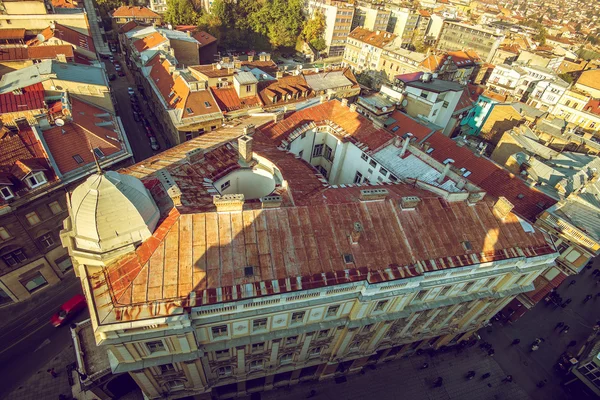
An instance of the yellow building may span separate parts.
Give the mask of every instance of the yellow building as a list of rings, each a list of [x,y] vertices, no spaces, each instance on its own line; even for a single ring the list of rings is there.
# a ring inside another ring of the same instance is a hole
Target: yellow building
[[[554,263],[555,248],[543,233],[519,221],[506,198],[491,204],[481,192],[451,194],[443,205],[433,182],[429,192],[401,182],[383,167],[386,157],[375,149],[378,144],[395,152],[406,151],[410,144],[377,127],[346,104],[332,100],[285,117],[251,117],[234,126],[210,132],[125,170],[94,175],[72,192],[61,238],[71,255],[90,307],[91,327],[97,343],[108,353],[113,374],[128,372],[149,399],[186,397],[224,398],[314,379],[327,379],[361,370],[366,365],[410,354],[421,348],[452,345],[468,338],[519,293],[532,289],[532,280]],[[439,182],[455,176],[448,165],[437,165]],[[90,206],[93,200],[95,213],[80,212]]]

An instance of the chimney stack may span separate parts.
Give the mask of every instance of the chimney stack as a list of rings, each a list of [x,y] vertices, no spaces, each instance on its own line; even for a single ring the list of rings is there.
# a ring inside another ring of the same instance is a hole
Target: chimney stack
[[[250,136],[254,134],[255,132],[255,125],[253,124],[249,124],[243,128],[244,136]]]
[[[203,149],[199,148],[186,152],[186,156],[187,160],[190,164],[194,164],[204,159],[204,153]]]
[[[422,150],[423,152],[427,152],[427,149],[428,151],[430,147],[430,143],[428,142],[424,142],[422,145]]]
[[[494,205],[492,210],[494,215],[498,218],[502,220],[503,219],[511,212],[514,207],[514,205],[504,197],[500,196]]]
[[[412,139],[413,135],[410,133],[406,133],[404,136],[404,141],[402,147],[401,154],[400,152],[400,157],[404,157],[411,139]]]
[[[341,102],[342,106],[348,106],[348,99],[346,98],[342,98]]]
[[[395,136],[393,142],[394,146],[398,148],[402,147],[402,138],[398,136]]]
[[[353,103],[349,105],[349,107],[350,111],[355,112],[356,112],[357,108],[357,107],[356,103]]]
[[[437,182],[441,184],[445,179],[447,175],[450,170],[451,166],[454,162],[454,160],[450,159],[448,159],[445,163],[444,169],[442,173],[438,179],[437,178]]]
[[[482,193],[473,192],[470,192],[468,197],[467,200],[468,205],[475,205],[478,201],[482,199],[484,197],[480,194]]]
[[[213,202],[217,209],[217,212],[231,212],[242,211],[245,200],[243,194],[231,194],[227,195],[217,195],[213,196]]]
[[[246,163],[250,163],[252,161],[253,151],[252,147],[253,143],[253,138],[247,135],[245,135],[238,138],[238,151],[240,158],[244,160]]]
[[[363,228],[362,224],[359,222],[355,222],[353,226],[353,229],[351,233],[349,238],[351,244],[358,244]]]
[[[248,55],[247,57],[247,61],[249,62],[253,62],[254,58],[254,55]]]
[[[172,200],[175,206],[181,206],[181,196],[182,192],[171,175],[166,168],[161,168],[156,174],[164,190]]]
[[[284,71],[277,71],[276,74],[276,79],[280,79],[283,78],[284,73],[282,72]]]
[[[282,197],[278,195],[274,195],[272,196],[267,196],[260,198],[260,201],[263,209],[272,208],[279,208],[281,205],[282,201]]]
[[[406,196],[401,198],[400,207],[401,205],[402,210],[414,210],[417,206],[421,200],[419,197],[415,196]]]
[[[360,200],[363,201],[370,201],[385,200],[389,193],[387,189],[365,189],[360,191]]]

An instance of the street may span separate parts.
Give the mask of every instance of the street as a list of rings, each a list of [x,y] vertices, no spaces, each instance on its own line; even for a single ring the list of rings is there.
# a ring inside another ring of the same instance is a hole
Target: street
[[[32,375],[36,374],[39,369],[73,342],[68,325],[56,328],[50,324],[50,318],[64,302],[82,291],[79,279],[72,272],[63,282],[47,288],[28,301],[16,304],[1,310],[0,314],[3,325],[0,329],[0,341],[3,345],[0,349],[0,375],[3,383],[0,387],[0,398],[4,398],[9,393]],[[78,315],[73,321],[80,321],[90,317],[87,310]]]

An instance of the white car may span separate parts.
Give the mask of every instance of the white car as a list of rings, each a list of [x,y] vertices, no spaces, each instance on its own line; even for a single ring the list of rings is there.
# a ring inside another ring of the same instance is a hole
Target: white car
[[[121,71],[121,66],[119,65],[115,65],[115,69],[117,72]]]
[[[128,91],[129,96],[135,96],[135,92],[133,88],[132,87],[128,87],[127,91]]]

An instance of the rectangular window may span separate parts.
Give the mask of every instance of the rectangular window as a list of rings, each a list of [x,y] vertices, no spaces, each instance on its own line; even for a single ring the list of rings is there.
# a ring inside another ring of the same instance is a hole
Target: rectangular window
[[[370,166],[375,167],[377,166],[377,163],[373,160],[372,160],[369,162]]]
[[[193,137],[193,133],[191,132],[185,132],[185,141],[188,141],[192,139]]]
[[[389,301],[387,300],[381,300],[383,301],[379,301],[376,305],[374,311],[378,311],[376,312],[382,311],[384,310]]]
[[[322,351],[322,347],[318,346],[311,349],[310,349],[309,353],[309,357],[311,358],[315,357],[319,357],[320,356]]]
[[[23,249],[18,249],[11,252],[7,253],[2,256],[6,264],[10,266],[14,266],[18,264],[27,260],[27,258],[25,254],[22,250]]]
[[[62,212],[63,210],[58,201],[54,201],[49,204],[49,207],[51,211],[54,215],[56,215]]]
[[[211,106],[210,102],[206,101],[205,100],[204,104],[206,108],[210,108]]]
[[[262,330],[266,329],[267,325],[267,318],[260,318],[262,319],[257,319],[253,320],[253,329],[254,331],[258,330]]]
[[[326,329],[324,330],[320,330],[317,335],[317,339],[320,339],[328,337],[330,332],[330,329]]]
[[[106,156],[104,154],[103,152],[100,148],[94,148],[93,151],[96,157],[100,159]]]
[[[42,221],[40,219],[36,212],[31,212],[25,215],[30,225],[32,226],[36,225]]]
[[[232,367],[230,366],[226,366],[218,368],[217,373],[219,377],[224,377],[232,375]]]
[[[340,306],[339,305],[336,305],[328,307],[326,314],[326,317],[333,317],[337,316]]]
[[[11,237],[10,233],[3,227],[0,227],[0,239],[5,240],[10,239]]]
[[[194,113],[192,109],[188,107],[186,107],[186,111],[189,115],[193,115]]]
[[[166,350],[165,346],[162,340],[157,340],[159,341],[153,341],[145,342],[146,347],[151,354],[159,352],[166,351]]]
[[[253,343],[252,346],[252,352],[254,353],[263,352],[265,348],[265,343],[263,342],[259,342],[261,343]]]
[[[324,150],[324,157],[328,160],[332,161],[332,150],[329,146],[325,145]]]
[[[43,172],[37,172],[27,178],[27,182],[30,188],[34,188],[44,184],[47,182],[46,178]]]
[[[467,293],[471,290],[474,285],[474,282],[469,282],[463,287],[463,291],[467,292]]]
[[[385,177],[388,173],[388,172],[385,168],[381,167],[380,167],[379,171],[381,175]]]
[[[228,358],[229,356],[229,349],[224,349],[226,350],[219,350],[215,351],[215,355],[216,359],[221,359]]]
[[[6,187],[2,187],[1,189],[0,187],[0,195],[6,200],[8,200],[14,197],[14,196],[10,188]]]
[[[216,326],[211,328],[213,338],[221,337],[225,337],[228,335],[227,326],[228,325],[222,325],[220,326]]]
[[[441,290],[438,296],[439,297],[445,297],[450,290],[451,288],[451,286],[444,286]]]
[[[262,370],[263,368],[263,360],[254,360],[249,363],[249,369],[252,371],[258,370]]]
[[[162,375],[163,374],[168,373],[176,370],[173,364],[171,363],[167,363],[169,364],[160,365],[159,367]]]
[[[428,93],[424,91],[423,91],[422,93],[421,91],[420,97],[425,98],[426,100]]]
[[[221,186],[221,191],[228,188],[230,185],[230,181],[227,181],[222,184],[221,184],[220,188]]]
[[[323,149],[323,145],[321,144],[317,144],[319,145],[315,145],[313,149],[313,157],[317,157],[322,156]]]
[[[292,363],[293,359],[293,354],[285,354],[280,357],[280,364],[283,365]]]
[[[365,160],[363,161],[368,161],[369,158],[366,154],[362,153],[361,155],[361,159]]]
[[[356,184],[361,183],[363,177],[361,173],[357,171],[354,179],[354,183]]]
[[[21,284],[27,289],[29,293],[32,293],[41,288],[48,284],[47,283],[46,279],[42,276],[40,272],[37,272],[37,274],[31,278],[25,281],[21,281]]]
[[[252,86],[250,85],[246,85],[246,92],[248,93],[252,91]]]
[[[303,150],[301,150],[298,155],[300,159],[301,158],[303,157]]]
[[[443,101],[442,107],[445,108],[447,108],[449,106],[449,102],[447,101]]]
[[[286,338],[285,344],[289,346],[289,345],[293,345],[297,344],[298,340],[298,336],[291,336]]]
[[[420,301],[424,299],[427,294],[428,294],[429,290],[421,290],[417,295],[415,298],[415,299]]]
[[[301,312],[296,312],[292,313],[291,322],[293,324],[295,324],[302,323],[305,315],[305,311],[299,311]]]
[[[54,240],[51,233],[47,233],[49,234],[42,235],[40,239],[39,240],[40,244],[46,249],[50,248],[51,247],[54,245]]]
[[[80,164],[84,162],[83,158],[78,154],[75,154],[73,157],[73,158],[77,164]]]

